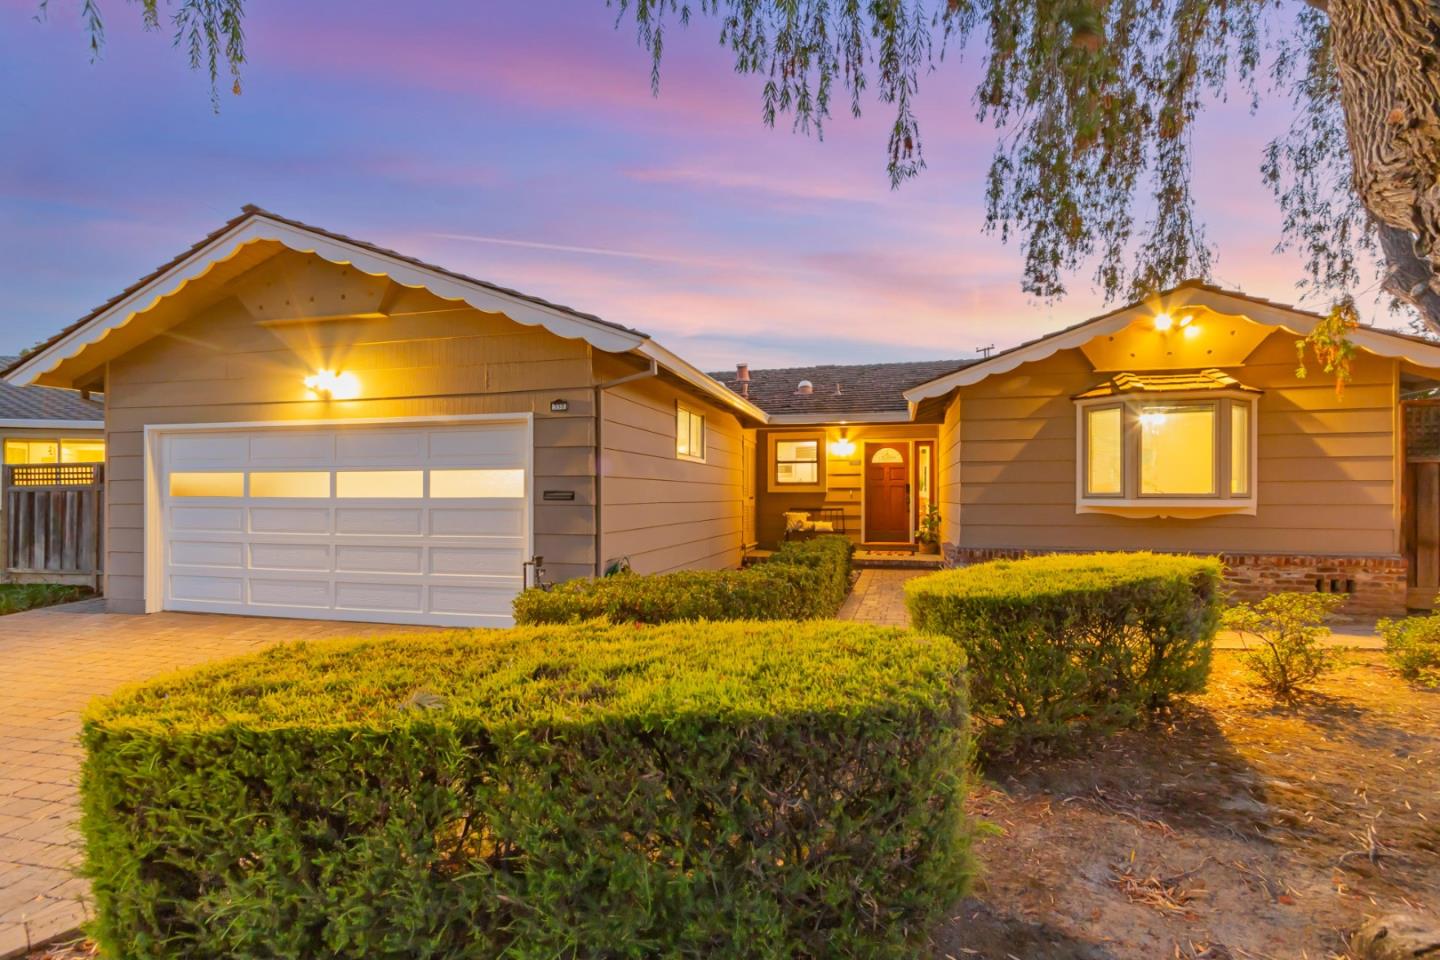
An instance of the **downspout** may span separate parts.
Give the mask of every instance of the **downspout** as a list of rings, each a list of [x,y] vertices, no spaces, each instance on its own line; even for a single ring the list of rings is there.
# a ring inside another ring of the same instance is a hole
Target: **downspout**
[[[658,362],[651,358],[648,369],[596,384],[594,388],[594,414],[595,420],[594,443],[595,476],[594,481],[595,513],[595,548],[594,577],[603,577],[605,560],[603,545],[603,425],[603,397],[606,390],[628,383],[658,376]]]

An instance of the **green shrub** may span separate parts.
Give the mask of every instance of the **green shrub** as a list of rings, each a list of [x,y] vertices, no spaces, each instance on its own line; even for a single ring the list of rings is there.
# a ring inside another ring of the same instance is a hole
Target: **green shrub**
[[[92,706],[84,719],[83,829],[97,914],[94,930],[106,956],[133,958],[275,957],[542,958],[913,957],[916,938],[965,891],[971,870],[962,806],[967,748],[964,655],[946,638],[855,624],[737,623],[642,628],[596,624],[287,646],[157,682]]]
[[[1392,665],[1407,680],[1431,686],[1440,685],[1440,614],[1396,620],[1382,619],[1377,624],[1377,632],[1386,640],[1386,654]]]
[[[1175,694],[1201,690],[1208,675],[1212,642],[1219,614],[1220,565],[1216,559],[1137,553],[1121,554],[1059,554],[1014,561],[998,561],[942,572],[906,583],[907,605],[916,629],[945,634],[961,642],[970,664],[972,705],[983,745],[992,752],[1086,728],[1105,729],[1127,724]]]
[[[81,600],[93,595],[93,591],[89,587],[52,584],[0,584],[0,615],[17,613],[32,609]]]
[[[1325,618],[1345,603],[1346,595],[1314,593],[1276,593],[1255,602],[1237,604],[1224,612],[1223,625],[1238,634],[1246,649],[1242,657],[1246,665],[1255,673],[1260,685],[1277,697],[1290,698],[1299,690],[1335,668],[1338,656],[1321,643],[1331,632],[1324,624]]]
[[[785,544],[769,560],[741,570],[685,571],[654,575],[621,574],[604,578],[571,580],[547,590],[533,589],[522,592],[514,602],[514,617],[519,624],[579,623],[603,617],[615,623],[661,623],[680,620],[813,619],[834,616],[848,593],[853,545],[845,537],[829,536]]]

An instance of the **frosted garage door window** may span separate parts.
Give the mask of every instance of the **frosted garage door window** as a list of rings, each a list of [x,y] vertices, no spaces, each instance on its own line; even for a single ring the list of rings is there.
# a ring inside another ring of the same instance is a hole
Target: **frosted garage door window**
[[[432,470],[430,474],[430,494],[432,498],[450,499],[463,498],[522,498],[525,494],[525,477],[523,469],[454,469],[450,470]]]
[[[169,496],[174,497],[242,497],[244,492],[244,474],[240,472],[184,472],[171,474],[169,480]]]
[[[297,472],[251,472],[250,477],[250,496],[258,498],[328,498],[330,494],[330,475],[328,471],[301,471]]]
[[[423,470],[408,471],[340,471],[336,473],[336,494],[339,498],[362,499],[417,499],[423,497]]]

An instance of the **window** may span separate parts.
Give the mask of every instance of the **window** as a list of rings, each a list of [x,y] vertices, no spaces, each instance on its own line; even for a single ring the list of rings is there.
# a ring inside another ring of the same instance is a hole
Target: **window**
[[[201,497],[242,497],[244,490],[244,474],[240,472],[181,472],[171,474],[169,478],[169,496],[178,498]]]
[[[250,474],[250,496],[258,498],[328,498],[330,494],[330,475],[328,471],[301,471],[297,472],[254,472]]]
[[[105,442],[99,439],[7,439],[4,444],[4,463],[11,464],[97,463],[105,460]]]
[[[775,446],[775,481],[777,485],[811,485],[819,483],[819,440],[777,440]]]
[[[424,471],[416,470],[411,471],[393,470],[389,471],[340,471],[336,473],[336,496],[340,498],[362,499],[371,498],[382,499],[423,498]]]
[[[1176,508],[1254,509],[1253,482],[1254,459],[1253,438],[1254,396],[1239,394],[1174,399],[1156,395],[1116,398],[1079,404],[1080,459],[1078,468],[1080,510],[1119,508],[1126,511],[1162,504]]]
[[[430,471],[430,494],[432,498],[450,499],[461,498],[522,498],[525,494],[525,475],[523,469],[448,469]]]
[[[677,406],[676,454],[680,458],[704,462],[706,455],[706,429],[704,416],[683,406]]]

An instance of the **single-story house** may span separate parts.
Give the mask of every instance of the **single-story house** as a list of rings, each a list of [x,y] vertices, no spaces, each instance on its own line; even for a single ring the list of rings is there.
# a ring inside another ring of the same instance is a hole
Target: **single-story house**
[[[786,536],[786,514],[810,517],[877,549],[910,550],[930,508],[938,510],[945,556],[951,563],[1058,549],[1142,549],[1223,553],[1237,587],[1345,590],[1362,611],[1395,612],[1440,585],[1440,457],[1406,456],[1403,397],[1428,388],[1440,372],[1440,345],[1379,329],[1357,329],[1354,377],[1342,397],[1324,374],[1296,377],[1295,344],[1317,315],[1195,282],[984,359],[704,373],[642,332],[250,206],[243,213],[9,367],[8,381],[104,392],[108,464],[106,598],[114,611],[182,610],[412,623],[505,625],[511,598],[542,569],[551,580],[598,575],[625,559],[637,572],[730,567]]]

